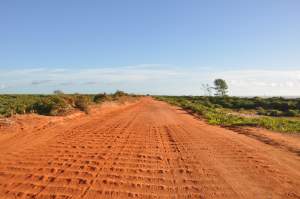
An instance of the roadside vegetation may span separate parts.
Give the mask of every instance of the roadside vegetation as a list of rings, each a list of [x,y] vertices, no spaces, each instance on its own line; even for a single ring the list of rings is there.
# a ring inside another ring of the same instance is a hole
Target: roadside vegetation
[[[218,79],[214,81],[214,87],[207,84],[201,86],[208,96],[157,96],[156,98],[174,105],[179,106],[195,114],[201,115],[210,124],[232,127],[237,126],[251,126],[260,127],[281,132],[300,132],[300,99],[288,99],[280,97],[265,98],[257,97],[250,98],[250,97],[245,98],[239,97],[231,97],[227,95],[228,87],[225,81],[226,80]],[[214,96],[211,96],[213,91],[215,91]]]
[[[106,101],[117,101],[126,96],[135,97],[126,93],[122,91],[117,91],[113,94],[109,94],[103,93],[94,95],[82,94],[64,94],[62,91],[56,90],[53,95],[0,95],[0,116],[5,117],[9,117],[18,114],[36,113],[42,115],[56,116],[57,115],[64,115],[75,109],[80,110],[88,114],[90,110],[90,105],[95,104],[99,104]]]
[[[208,99],[220,100],[223,101],[225,97],[196,97],[180,96],[182,97],[174,96],[157,96],[156,98],[160,100],[165,101],[171,104],[182,107],[184,109],[196,114],[200,115],[207,120],[209,124],[219,125],[228,127],[241,126],[250,126],[261,127],[275,131],[284,132],[300,132],[300,120],[296,120],[292,118],[287,118],[268,116],[253,117],[249,117],[233,114],[228,111],[218,104],[211,103]],[[246,101],[251,100],[249,97]]]

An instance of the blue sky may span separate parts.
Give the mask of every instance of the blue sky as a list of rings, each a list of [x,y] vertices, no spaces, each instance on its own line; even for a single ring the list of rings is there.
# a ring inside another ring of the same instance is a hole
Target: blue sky
[[[0,0],[0,93],[49,93],[56,89],[61,89],[67,92],[111,92],[117,89],[122,89],[130,92],[160,94],[202,94],[201,83],[211,83],[215,77],[228,80],[231,95],[300,95],[300,0],[254,0],[250,1],[232,0],[132,0],[91,1],[61,0],[42,1]]]

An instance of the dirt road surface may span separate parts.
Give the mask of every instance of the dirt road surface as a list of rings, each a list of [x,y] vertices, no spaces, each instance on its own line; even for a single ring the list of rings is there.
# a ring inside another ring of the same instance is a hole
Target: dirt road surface
[[[150,98],[143,98],[142,100],[124,108],[116,109],[110,112],[80,116],[64,122],[50,124],[35,128],[25,133],[3,132],[0,136],[0,198],[51,198],[55,199],[66,198],[94,199],[117,198],[219,198],[225,199],[246,198],[266,199],[271,198],[300,198],[300,182],[299,137],[283,137],[279,134],[274,137],[280,145],[264,142],[254,137],[215,126],[211,126],[179,109],[162,102],[156,101]]]

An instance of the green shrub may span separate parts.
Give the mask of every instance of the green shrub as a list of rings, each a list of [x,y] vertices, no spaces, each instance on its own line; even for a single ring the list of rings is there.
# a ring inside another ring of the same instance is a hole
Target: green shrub
[[[300,110],[300,99],[298,99],[295,105],[295,108],[299,110]]]
[[[210,106],[209,104],[218,105],[224,108],[228,108],[238,110],[242,108],[246,110],[251,110],[249,109],[255,110],[259,108],[260,107],[267,111],[276,110],[284,112],[286,112],[289,110],[296,110],[296,109],[300,110],[300,99],[289,99],[277,97],[267,98],[253,97],[255,98],[228,97],[230,96],[218,97],[212,97],[202,96],[200,97],[194,96],[192,97],[184,97],[185,99],[190,100],[194,103],[199,103]]]
[[[113,94],[113,98],[115,99],[119,99],[117,98],[124,96],[128,96],[128,94],[127,93],[123,91],[118,90]]]
[[[45,115],[49,115],[53,116],[57,115],[61,115],[65,113],[66,113],[66,111],[70,109],[70,107],[64,100],[64,99],[58,96],[51,96],[42,99],[39,101],[33,104],[31,109],[38,113],[38,114]]]
[[[218,104],[216,104],[212,107],[217,108],[222,108],[222,106]]]
[[[240,112],[244,112],[246,110],[243,108],[239,108],[238,112],[239,111]]]
[[[90,110],[89,109],[89,98],[85,96],[79,95],[75,97],[75,107],[82,111],[83,111],[88,114]]]
[[[195,101],[195,97],[191,98],[183,97],[172,97],[165,96],[163,97],[157,97],[158,100],[162,100],[174,105],[179,106],[183,108],[191,111],[198,114],[202,115],[202,117],[206,119],[209,124],[219,125],[224,126],[254,126],[261,127],[272,130],[276,131],[285,132],[300,132],[300,121],[274,117],[255,117],[251,118],[234,115],[212,107],[208,107],[202,104],[201,105],[201,101]],[[267,113],[277,116],[281,116],[284,112],[276,110],[272,110]],[[265,110],[262,108],[258,108],[258,112],[265,114]]]
[[[96,103],[100,103],[104,101],[111,100],[111,97],[109,96],[105,93],[102,94],[102,93],[95,95],[93,99],[94,102]]]
[[[292,117],[296,117],[298,115],[298,111],[294,110],[289,110],[283,114],[286,116]]]
[[[28,108],[34,103],[37,102],[40,98],[40,96],[36,95],[0,95],[0,115],[6,116],[10,116],[16,114],[23,114],[32,111]]]
[[[257,114],[260,115],[267,115],[267,111],[263,108],[262,107],[258,107],[257,110]]]
[[[73,108],[77,108],[88,113],[89,109],[88,105],[93,102],[100,102],[115,99],[112,95],[101,94],[97,95],[68,94],[64,94],[61,92],[56,91],[54,95],[0,95],[0,116],[8,117],[17,114],[36,113],[44,115],[59,115],[63,114],[69,110]],[[116,99],[120,96],[129,95],[121,91],[115,92]]]
[[[282,111],[276,110],[271,110],[267,112],[267,115],[275,117],[278,117],[283,115]]]

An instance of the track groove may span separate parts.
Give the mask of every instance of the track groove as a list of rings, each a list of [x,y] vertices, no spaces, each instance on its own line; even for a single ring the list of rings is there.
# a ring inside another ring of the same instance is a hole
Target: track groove
[[[99,169],[98,171],[91,181],[89,185],[83,192],[79,198],[85,198],[86,195],[92,186],[95,180],[96,179],[98,178],[100,171]],[[138,114],[135,113],[134,117],[129,120],[129,121],[123,129],[120,130],[123,132],[127,132],[129,127],[131,126],[133,122],[136,118],[136,115]],[[109,152],[111,148],[109,146],[108,149],[106,152],[103,153],[108,154],[109,157],[103,159],[107,159],[106,160],[110,158],[112,154],[110,153]],[[113,138],[113,143],[118,142],[119,137],[120,138],[118,134]],[[127,138],[127,140],[130,135],[130,133],[129,133]],[[120,151],[124,148],[120,148],[119,151]],[[104,164],[106,163],[105,161]]]

